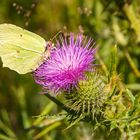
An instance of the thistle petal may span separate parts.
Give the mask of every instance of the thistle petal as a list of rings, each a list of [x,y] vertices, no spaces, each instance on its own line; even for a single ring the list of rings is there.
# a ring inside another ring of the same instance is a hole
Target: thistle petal
[[[47,60],[34,71],[34,78],[36,82],[37,83],[50,90],[56,91],[65,90],[69,90],[72,86],[76,86],[76,85],[80,79],[81,80],[85,78],[85,72],[90,71],[93,66],[92,62],[94,61],[94,56],[96,49],[92,47],[93,40],[92,39],[86,40],[84,38],[82,35],[78,35],[75,40],[74,37],[74,35],[72,34],[71,33],[68,39],[65,37],[60,37],[60,39],[58,42],[57,40],[56,49],[51,52],[51,55],[49,59]]]

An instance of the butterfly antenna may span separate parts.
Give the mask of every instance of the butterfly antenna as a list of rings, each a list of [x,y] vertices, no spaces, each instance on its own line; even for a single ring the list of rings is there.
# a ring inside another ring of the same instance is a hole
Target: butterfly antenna
[[[56,33],[53,37],[53,38],[50,39],[50,41],[52,41],[61,33],[62,33],[61,29],[60,31]]]

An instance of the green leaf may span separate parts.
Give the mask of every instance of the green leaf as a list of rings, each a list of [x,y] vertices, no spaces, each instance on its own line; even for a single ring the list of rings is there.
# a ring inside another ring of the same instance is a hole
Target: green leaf
[[[131,23],[131,25],[137,35],[137,40],[140,41],[140,22],[139,17],[138,17],[136,12],[133,6],[131,5],[125,4],[124,9],[125,12],[127,16]]]
[[[140,90],[140,84],[136,83],[132,83],[134,84],[127,84],[126,87],[132,90]]]
[[[0,134],[0,139],[3,140],[17,140],[15,138],[11,138],[6,136],[2,134]]]
[[[110,133],[113,129],[118,128],[117,122],[116,121],[112,121],[110,127]]]
[[[38,118],[34,120],[33,125],[38,125],[40,123],[42,123],[40,122],[44,119],[45,115],[47,116],[50,111],[51,111],[54,106],[54,104],[55,103],[52,102],[48,103],[39,116],[33,116]],[[44,117],[43,118],[43,116],[44,116]]]
[[[15,135],[13,131],[6,125],[0,120],[0,129],[4,131],[9,137],[15,137]]]
[[[81,115],[82,116],[80,116],[74,120],[73,119],[69,126],[64,130],[66,130],[77,124],[79,122],[85,117]]]
[[[50,131],[56,128],[61,125],[61,122],[59,121],[52,124],[53,125],[48,126],[39,133],[36,135],[35,135],[33,139],[35,140],[39,139],[45,135]]]
[[[111,61],[110,72],[110,76],[114,75],[115,74],[116,74],[117,60],[117,45],[116,45],[114,46],[113,46],[111,54]]]
[[[131,100],[133,105],[135,104],[135,98],[132,93],[129,89],[126,89],[126,93],[128,96],[130,100]]]

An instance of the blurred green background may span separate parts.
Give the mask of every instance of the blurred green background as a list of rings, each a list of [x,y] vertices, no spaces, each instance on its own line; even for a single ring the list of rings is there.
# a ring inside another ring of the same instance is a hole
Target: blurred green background
[[[11,23],[27,29],[40,35],[49,41],[58,31],[69,32],[82,33],[93,38],[95,40],[98,51],[96,57],[96,63],[101,65],[106,74],[110,65],[110,61],[111,49],[114,45],[118,45],[118,56],[117,69],[127,87],[132,90],[134,94],[140,93],[140,0],[63,0],[64,1],[58,0],[0,0],[0,23]],[[2,68],[2,63],[0,60],[0,140],[39,140],[88,140],[93,139],[92,129],[89,124],[82,124],[79,126],[75,126],[67,130],[63,130],[68,126],[66,122],[60,119],[54,119],[50,118],[44,119],[43,117],[33,118],[33,116],[44,114],[55,114],[61,110],[43,95],[38,93],[43,89],[34,82],[32,75],[33,74],[19,75],[17,73],[6,68]],[[106,139],[106,136],[101,132],[99,132],[99,136],[95,139]]]

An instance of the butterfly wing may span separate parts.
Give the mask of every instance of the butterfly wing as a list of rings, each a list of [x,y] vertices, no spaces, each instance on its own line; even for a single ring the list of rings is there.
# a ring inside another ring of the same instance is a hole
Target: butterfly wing
[[[3,65],[3,67],[7,67],[13,70],[14,70],[20,74],[24,74],[30,72],[34,70],[40,65],[43,60],[43,56],[42,56],[45,51],[46,41],[42,38],[36,34],[28,31],[15,25],[9,24],[0,24],[0,55],[2,59]]]

